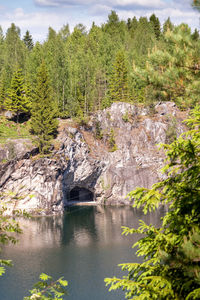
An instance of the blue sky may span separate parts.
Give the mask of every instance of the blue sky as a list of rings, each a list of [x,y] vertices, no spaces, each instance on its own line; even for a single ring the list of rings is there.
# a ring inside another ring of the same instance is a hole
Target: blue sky
[[[183,22],[187,23],[193,28],[200,28],[199,19],[200,15],[191,8],[190,0],[101,0],[97,1],[91,0],[5,0],[0,0],[0,24],[5,32],[13,21],[21,30],[22,37],[27,29],[28,29],[35,40],[43,41],[47,35],[49,25],[56,30],[59,30],[64,24],[69,24],[71,31],[76,24],[81,23],[85,25],[89,29],[93,21],[99,25],[107,21],[107,17],[111,10],[115,10],[118,14],[120,18],[126,20],[129,16],[131,19],[134,15],[138,18],[141,16],[145,16],[149,17],[153,12],[157,15],[162,23],[170,16],[171,20],[176,24]]]

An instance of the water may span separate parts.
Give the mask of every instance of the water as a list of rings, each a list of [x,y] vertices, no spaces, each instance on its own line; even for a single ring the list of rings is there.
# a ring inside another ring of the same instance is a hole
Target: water
[[[5,275],[0,280],[0,300],[22,300],[24,296],[28,295],[28,291],[37,280],[39,275],[43,272],[53,276],[55,279],[62,276],[69,282],[69,295],[65,299],[74,300],[120,300],[125,298],[123,292],[109,292],[104,283],[104,277],[121,276],[125,274],[116,265],[125,262],[139,261],[131,247],[138,237],[130,236],[126,237],[121,235],[121,226],[138,227],[138,219],[142,219],[149,223],[160,223],[161,212],[153,215],[143,216],[142,212],[139,212],[130,207],[97,207],[93,206],[85,207],[70,207],[64,216],[44,217],[40,217],[29,220],[21,220],[21,225],[23,229],[23,233],[19,238],[17,245],[11,245],[4,247],[0,257],[13,260],[14,265],[12,268],[8,268]]]

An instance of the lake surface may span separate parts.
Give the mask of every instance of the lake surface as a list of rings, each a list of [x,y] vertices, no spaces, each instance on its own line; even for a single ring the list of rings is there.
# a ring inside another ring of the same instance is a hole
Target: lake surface
[[[69,284],[69,294],[65,299],[74,300],[120,300],[125,299],[123,292],[115,291],[109,292],[104,283],[104,277],[121,276],[125,274],[116,265],[120,263],[127,262],[138,261],[134,251],[131,247],[138,237],[134,236],[121,236],[121,226],[138,227],[138,221],[142,219],[149,223],[156,224],[160,224],[160,219],[164,212],[160,211],[151,215],[143,216],[142,212],[137,211],[130,207],[112,207],[90,206],[69,207],[64,216],[42,217],[33,218],[30,220],[21,220],[21,226],[23,229],[23,234],[19,236],[19,242],[15,245],[10,245],[3,248],[1,253],[1,257],[12,260],[14,265],[13,267],[7,269],[6,274],[0,278],[0,300],[22,300],[24,296],[29,295],[28,291],[37,280],[39,275],[43,272],[50,275],[55,279],[64,275]]]

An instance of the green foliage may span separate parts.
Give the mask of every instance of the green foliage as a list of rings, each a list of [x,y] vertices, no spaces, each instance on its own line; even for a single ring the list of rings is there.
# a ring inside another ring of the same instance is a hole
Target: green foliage
[[[29,51],[33,49],[34,44],[33,43],[32,36],[31,36],[29,31],[27,30],[25,35],[24,36],[23,40],[26,46]]]
[[[172,31],[174,27],[174,26],[171,21],[169,16],[165,22],[164,21],[163,28],[163,33],[166,33],[168,31]]]
[[[196,28],[195,30],[192,35],[191,35],[193,40],[197,41],[199,38],[199,32]]]
[[[12,121],[8,121],[5,117],[1,117],[0,115],[0,143],[4,143],[8,139],[26,138],[30,138],[31,136],[29,132],[29,122],[24,123],[20,124],[16,124],[16,123]]]
[[[108,16],[108,20],[106,24],[104,26],[104,31],[110,35],[112,40],[119,43],[119,42],[124,40],[125,36],[126,23],[122,21],[119,20],[119,17],[116,12],[112,10],[110,14]]]
[[[110,79],[109,89],[109,93],[110,103],[115,102],[126,102],[130,100],[130,96],[128,82],[128,78],[127,69],[126,65],[125,58],[123,51],[119,51],[116,55],[115,61],[113,65],[113,68],[112,73]]]
[[[150,18],[140,17],[138,21],[136,17],[130,18],[126,21],[120,19],[115,11],[111,11],[105,24],[98,26],[93,23],[88,33],[83,24],[78,24],[70,33],[68,25],[64,25],[57,33],[51,26],[46,39],[43,43],[36,42],[34,45],[28,29],[21,40],[20,30],[13,22],[4,36],[0,27],[0,110],[4,109],[5,99],[9,99],[13,72],[18,68],[23,71],[25,82],[29,86],[27,95],[32,98],[33,91],[36,89],[38,69],[42,62],[45,61],[48,73],[53,105],[58,109],[58,116],[62,118],[75,117],[85,117],[100,109],[108,107],[115,101],[131,101],[143,103],[151,107],[155,101],[170,100],[174,101],[183,108],[192,107],[198,102],[199,87],[199,52],[200,42],[197,29],[192,34],[185,24],[180,31],[180,26],[174,26],[168,17],[161,33],[159,20],[153,13]]]
[[[19,121],[19,117],[21,113],[28,113],[30,110],[30,100],[26,93],[26,88],[24,82],[24,78],[22,74],[22,70],[21,69],[17,69],[14,73],[12,78],[11,85],[11,86],[8,92],[8,95],[4,103],[4,107],[8,110],[13,112],[16,113],[17,117],[17,124]]]
[[[126,111],[126,113],[122,116],[122,120],[125,122],[130,122],[130,117],[128,111]]]
[[[11,218],[6,215],[6,211],[7,209],[5,205],[3,204],[2,199],[2,195],[0,195],[0,245],[7,245],[5,244],[11,243],[15,244],[17,241],[17,240],[15,236],[13,236],[13,233],[20,233],[22,232],[20,228],[19,224],[15,219],[14,217],[12,218]],[[2,276],[5,272],[5,267],[8,266],[12,266],[12,264],[10,260],[0,259],[0,276]],[[13,216],[16,216],[19,215],[19,211],[13,211]]]
[[[168,144],[169,142],[169,144],[173,142],[176,138],[177,134],[176,132],[177,124],[176,118],[173,116],[169,115],[168,118],[168,122],[170,122],[167,129],[166,134],[166,140]]]
[[[143,257],[143,263],[128,263],[120,265],[124,271],[128,271],[128,275],[124,276],[122,279],[114,277],[105,279],[106,284],[111,286],[109,290],[122,289],[126,292],[127,299],[157,299],[161,300],[184,299],[199,299],[200,292],[200,269],[199,265],[200,257],[200,187],[200,113],[200,106],[197,106],[192,112],[190,117],[186,122],[191,129],[170,145],[162,145],[167,152],[166,166],[162,169],[167,176],[165,180],[153,185],[152,189],[137,188],[136,190],[130,193],[130,197],[135,199],[134,207],[138,208],[142,207],[145,214],[159,208],[160,204],[168,206],[168,211],[162,219],[162,226],[158,228],[152,225],[146,225],[142,220],[138,229],[123,227],[123,235],[138,233],[143,235],[134,246],[138,248],[137,255]]]
[[[145,57],[155,44],[156,42],[156,38],[153,23],[148,21],[149,20],[145,17],[140,17],[136,30],[135,30],[133,39],[134,47],[133,51],[134,53],[134,60],[138,60],[143,64],[144,57]]]
[[[156,14],[152,14],[150,17],[150,19],[149,19],[153,26],[154,32],[157,40],[158,38],[159,40],[161,33],[161,28],[159,19],[154,15]]]
[[[16,69],[16,67],[20,68],[23,70],[25,65],[26,47],[22,40],[21,42],[20,35],[20,29],[21,28],[17,27],[13,22],[10,27],[8,29],[6,33],[5,40],[3,44],[3,58],[2,56],[3,61],[3,65],[6,72],[6,79],[7,87],[10,85],[11,77],[12,79],[13,69]]]
[[[180,106],[184,108],[189,106],[192,107],[198,102],[198,97],[200,89],[199,81],[198,79],[200,75],[198,64],[199,60],[198,54],[200,49],[200,44],[192,38],[190,28],[185,24],[181,24],[172,31],[168,30],[166,32],[163,36],[163,39],[159,46],[156,45],[148,56],[146,63],[145,69],[141,67],[134,67],[134,71],[132,75],[135,81],[139,83],[142,87],[147,87],[147,98],[152,97],[157,100],[173,100]]]
[[[41,153],[47,153],[49,150],[51,144],[51,140],[55,134],[57,130],[58,124],[56,117],[57,112],[56,107],[52,99],[52,94],[45,64],[43,61],[38,71],[37,82],[34,98],[32,104],[32,108],[31,127],[32,131],[35,136],[34,141],[38,148]]]
[[[102,131],[100,122],[97,120],[95,122],[95,137],[96,139],[100,139],[100,141],[103,137],[103,132]]]
[[[113,129],[112,127],[108,136],[109,151],[112,152],[116,151],[117,149],[117,147],[115,139],[115,134]]]
[[[5,81],[6,81],[5,77],[6,75],[4,70],[3,70],[0,77],[0,112],[3,108],[6,96],[6,92]]]
[[[136,18],[136,17],[131,18],[133,19],[128,18],[127,23],[127,27],[129,31],[132,38],[134,37],[135,31],[137,27],[138,23],[137,19]]]
[[[67,294],[67,292],[66,288],[68,284],[68,282],[62,277],[55,281],[53,281],[52,277],[46,274],[42,273],[40,276],[40,281],[35,284],[33,289],[31,291],[30,289],[31,296],[25,297],[24,296],[24,300],[38,300],[36,299],[44,300],[48,300],[53,299],[57,300],[60,299],[60,300],[64,299],[63,296]]]

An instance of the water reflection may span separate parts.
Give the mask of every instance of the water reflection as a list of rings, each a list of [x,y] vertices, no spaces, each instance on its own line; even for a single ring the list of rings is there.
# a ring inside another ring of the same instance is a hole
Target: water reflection
[[[158,213],[144,215],[141,210],[136,210],[130,207],[114,207],[92,206],[75,206],[68,208],[63,216],[39,217],[34,217],[30,219],[21,219],[20,224],[23,230],[23,235],[19,237],[20,241],[15,247],[32,248],[44,248],[59,245],[63,246],[68,245],[71,243],[81,246],[86,246],[87,244],[94,243],[102,245],[113,243],[111,245],[120,243],[124,238],[120,233],[122,232],[121,227],[126,226],[137,228],[140,218],[149,224],[154,224],[159,226],[161,217],[163,214],[162,208]],[[134,235],[130,238],[134,241]]]
[[[63,217],[63,228],[61,236],[61,241],[62,245],[66,245],[71,242],[78,244],[79,246],[83,246],[88,244],[95,240],[98,240],[98,235],[97,228],[98,224],[96,224],[96,207],[92,206],[85,206],[81,207],[79,206],[75,206],[73,207],[69,207],[66,212],[66,213]]]
[[[144,216],[141,211],[137,211],[130,207],[125,207],[80,206],[76,207],[69,207],[63,216],[43,217],[36,217],[28,220],[26,219],[19,220],[23,229],[23,233],[19,238],[19,243],[16,245],[11,245],[2,249],[1,257],[12,259],[14,263],[14,267],[6,271],[6,275],[1,278],[0,283],[0,299],[9,300],[13,299],[17,300],[21,300],[26,293],[37,280],[40,273],[44,272],[51,275],[55,278],[63,276],[69,281],[70,296],[65,300],[86,300],[95,298],[95,300],[119,300],[124,299],[123,294],[113,293],[109,293],[105,287],[104,282],[104,277],[120,274],[120,270],[117,266],[118,263],[137,260],[134,250],[131,247],[138,237],[134,236],[130,236],[126,237],[121,235],[121,226],[138,227],[138,221],[142,218],[145,222],[160,225],[160,219],[163,214],[161,210],[155,214],[151,214]]]

